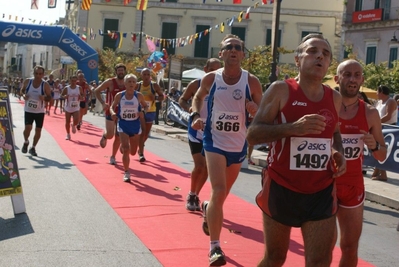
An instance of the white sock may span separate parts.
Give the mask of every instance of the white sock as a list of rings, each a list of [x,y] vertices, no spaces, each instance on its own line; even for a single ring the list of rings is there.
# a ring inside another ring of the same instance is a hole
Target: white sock
[[[218,240],[214,241],[210,241],[210,251],[214,249],[216,247],[220,247],[220,241]]]
[[[190,196],[196,195],[196,193],[191,191],[189,193]]]

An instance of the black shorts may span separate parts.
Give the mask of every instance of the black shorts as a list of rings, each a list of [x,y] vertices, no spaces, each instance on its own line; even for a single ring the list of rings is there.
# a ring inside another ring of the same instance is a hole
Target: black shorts
[[[37,113],[25,112],[25,125],[33,125],[33,122],[35,122],[35,124],[36,128],[42,128],[43,126],[44,121],[45,113]]]
[[[86,106],[86,102],[85,101],[81,101],[80,104],[80,108],[84,109]]]
[[[189,140],[189,144],[191,153],[192,155],[200,153],[202,153],[203,147],[203,146],[202,142],[198,143],[197,142],[193,142]]]
[[[267,199],[258,200],[259,194],[257,198],[257,202],[262,201],[264,206],[268,207],[268,210],[263,210],[263,212],[276,221],[288,226],[295,227],[301,227],[302,224],[309,221],[316,221],[329,218],[335,215],[337,211],[337,204],[335,182],[326,188],[318,192],[311,194],[304,194],[293,191],[278,184],[273,180],[268,177],[264,181],[264,185],[262,195],[263,197],[267,196]]]

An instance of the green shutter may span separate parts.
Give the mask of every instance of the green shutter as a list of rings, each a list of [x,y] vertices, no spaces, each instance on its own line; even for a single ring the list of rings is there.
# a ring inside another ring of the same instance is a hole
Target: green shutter
[[[120,29],[118,28],[119,24],[119,20],[115,19],[105,19],[104,22],[104,28],[103,33],[104,31],[103,42],[103,49],[108,48],[114,50],[115,50],[116,40],[108,36],[107,31],[116,32]]]
[[[364,0],[356,0],[355,7],[355,11],[361,11],[362,9],[362,1]]]
[[[177,23],[169,23],[166,22],[162,23],[162,32],[161,37],[162,39],[171,40],[176,38],[177,36]],[[160,46],[161,47],[160,51],[161,50],[164,48],[166,49],[168,54],[170,55],[174,55],[175,53],[175,47],[177,47],[179,45],[176,43],[174,48],[172,42],[171,43],[170,41],[169,46],[165,43],[166,44],[165,46],[162,42]]]
[[[398,48],[396,47],[394,48],[390,48],[389,61],[389,66],[387,67],[392,68],[393,68],[393,61],[396,61],[398,58]]]
[[[197,40],[196,38],[195,40],[194,57],[207,58],[208,58],[209,44],[209,37],[210,33],[204,35],[204,31],[210,28],[210,26],[208,25],[197,25],[196,28],[196,33],[199,33]],[[199,37],[201,33],[201,40],[199,40]]]
[[[371,63],[375,63],[376,57],[376,47],[367,47],[366,58],[366,65]]]
[[[266,36],[266,46],[271,45],[272,41],[272,31],[271,29],[267,29]],[[281,47],[281,37],[282,33],[280,29],[278,35],[278,41],[277,43],[278,47]]]
[[[243,41],[245,42],[245,36],[246,28],[244,27],[232,27],[231,30],[231,34],[233,34],[237,36]]]

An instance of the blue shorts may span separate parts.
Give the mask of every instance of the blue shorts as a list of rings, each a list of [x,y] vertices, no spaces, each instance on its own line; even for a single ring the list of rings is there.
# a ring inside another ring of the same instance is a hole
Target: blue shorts
[[[227,167],[233,164],[240,163],[241,163],[245,160],[247,152],[247,145],[245,145],[243,150],[240,152],[227,152],[217,148],[208,146],[206,148],[205,146],[203,147],[205,151],[211,152],[219,154],[224,155],[226,159],[226,163]]]
[[[132,121],[118,120],[117,127],[117,132],[120,133],[122,133],[121,132],[126,134],[130,137],[132,137],[138,134],[141,134],[141,127],[140,120],[139,119]]]
[[[146,124],[147,123],[153,123],[153,120],[154,122],[156,116],[156,112],[146,112],[144,116]]]

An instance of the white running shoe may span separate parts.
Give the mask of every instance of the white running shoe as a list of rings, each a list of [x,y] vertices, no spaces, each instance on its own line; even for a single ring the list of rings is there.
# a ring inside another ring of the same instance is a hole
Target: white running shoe
[[[65,138],[66,140],[70,140],[71,138],[70,134],[67,134]]]
[[[123,181],[126,182],[130,182],[130,174],[127,170],[124,174]]]
[[[116,161],[115,157],[111,156],[109,162],[111,165],[116,165]]]

